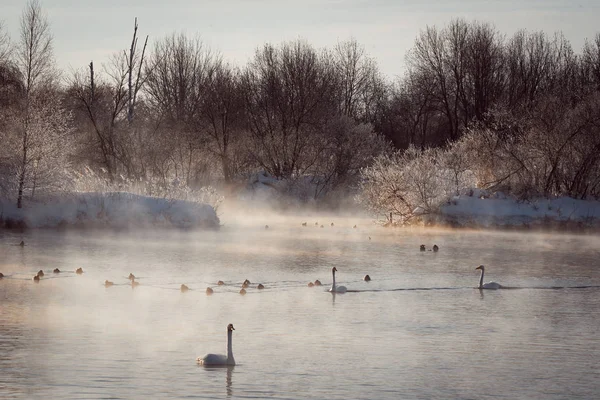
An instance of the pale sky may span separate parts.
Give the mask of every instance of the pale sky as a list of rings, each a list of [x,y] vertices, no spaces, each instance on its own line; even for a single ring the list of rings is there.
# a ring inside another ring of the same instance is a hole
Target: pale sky
[[[585,38],[592,38],[600,29],[600,0],[449,0],[445,1],[421,0],[306,0],[302,1],[276,0],[42,0],[41,4],[47,14],[54,37],[55,54],[59,67],[64,70],[85,67],[92,59],[96,64],[106,62],[110,54],[128,48],[131,38],[134,20],[137,16],[140,36],[150,35],[149,43],[173,32],[183,32],[190,36],[199,35],[204,42],[234,64],[242,66],[252,57],[256,48],[267,42],[275,43],[301,38],[316,47],[330,47],[341,41],[355,37],[377,61],[381,71],[390,79],[403,74],[405,53],[411,48],[418,33],[428,25],[444,26],[453,18],[491,22],[500,31],[509,35],[522,28],[532,31],[543,30],[550,34],[560,30],[572,44],[575,52],[580,53]],[[0,18],[14,41],[18,40],[19,20],[27,0],[2,0]]]

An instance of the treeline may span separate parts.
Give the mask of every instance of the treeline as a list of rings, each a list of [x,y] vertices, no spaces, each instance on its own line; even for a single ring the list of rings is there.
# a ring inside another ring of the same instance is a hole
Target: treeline
[[[113,187],[132,182],[146,182],[151,194],[161,194],[174,186],[196,188],[210,184],[239,182],[258,169],[297,184],[289,186],[306,198],[320,198],[331,192],[376,179],[360,173],[382,157],[414,147],[423,154],[428,149],[447,149],[467,137],[484,142],[488,157],[464,168],[476,168],[480,186],[506,187],[528,180],[545,187],[539,192],[598,197],[599,138],[597,105],[600,88],[600,34],[577,55],[563,35],[521,31],[508,39],[489,24],[456,20],[444,28],[428,27],[420,33],[407,57],[407,69],[402,78],[391,83],[380,72],[376,62],[355,39],[320,50],[301,40],[259,47],[243,69],[231,64],[196,38],[177,33],[154,41],[140,35],[136,20],[131,43],[104,63],[93,62],[70,74],[56,70],[50,26],[37,0],[31,1],[23,10],[20,36],[11,41],[0,25],[0,196],[23,202],[44,193],[88,187],[99,182]],[[530,150],[549,160],[546,166],[527,160]],[[566,173],[577,164],[578,172]]]

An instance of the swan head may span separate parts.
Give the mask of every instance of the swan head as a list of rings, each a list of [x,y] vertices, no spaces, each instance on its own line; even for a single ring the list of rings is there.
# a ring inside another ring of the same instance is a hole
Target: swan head
[[[485,268],[484,265],[481,265],[477,267],[476,266],[475,270],[480,270],[484,271]]]
[[[232,325],[234,324],[229,323],[231,324],[228,324],[227,328],[228,332],[231,331],[235,330],[234,326]]]
[[[337,272],[337,268],[335,267],[333,267],[332,270],[333,273]]]

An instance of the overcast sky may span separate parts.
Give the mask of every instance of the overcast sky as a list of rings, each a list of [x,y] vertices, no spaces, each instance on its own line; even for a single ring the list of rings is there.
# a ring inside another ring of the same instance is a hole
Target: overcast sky
[[[140,36],[150,35],[150,42],[173,32],[183,32],[191,36],[198,34],[203,41],[230,61],[241,66],[253,55],[255,49],[266,42],[277,43],[302,37],[316,47],[328,47],[354,36],[378,62],[382,72],[390,78],[403,74],[404,56],[411,47],[417,34],[428,25],[443,26],[456,17],[493,23],[500,31],[509,35],[522,28],[532,31],[543,30],[550,34],[561,30],[579,54],[585,38],[592,38],[600,29],[600,0],[449,0],[445,1],[383,0],[214,0],[42,0],[41,4],[49,19],[54,37],[54,48],[59,67],[66,70],[85,66],[92,60],[96,63],[105,63],[110,54],[128,47],[131,39],[134,17],[138,18]],[[13,40],[18,40],[19,19],[27,0],[2,0],[0,17]]]

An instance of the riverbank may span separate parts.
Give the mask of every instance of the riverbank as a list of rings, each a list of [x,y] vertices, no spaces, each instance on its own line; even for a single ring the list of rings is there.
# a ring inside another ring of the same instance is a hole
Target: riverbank
[[[0,228],[23,230],[29,229],[92,228],[101,228],[122,229],[156,227],[164,228],[197,229],[201,228],[218,229],[220,222],[214,208],[208,204],[138,195],[122,192],[109,192],[105,193],[91,192],[84,193],[74,193],[61,197],[54,198],[43,203],[30,203],[20,210],[12,203],[0,199]]]

